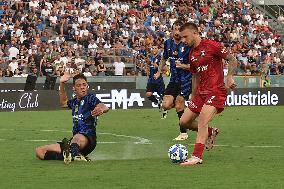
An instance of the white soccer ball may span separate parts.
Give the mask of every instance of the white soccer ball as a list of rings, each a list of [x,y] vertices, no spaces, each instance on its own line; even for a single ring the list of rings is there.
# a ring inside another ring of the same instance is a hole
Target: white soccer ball
[[[184,145],[180,144],[175,144],[171,146],[168,151],[168,156],[173,163],[179,163],[183,162],[187,159],[188,155],[188,151],[186,147]]]

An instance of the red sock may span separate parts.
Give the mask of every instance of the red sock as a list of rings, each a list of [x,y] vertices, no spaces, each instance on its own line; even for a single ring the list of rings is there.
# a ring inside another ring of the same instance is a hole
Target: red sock
[[[198,158],[202,159],[202,155],[205,147],[205,145],[200,143],[196,143],[194,147],[194,150],[192,156],[198,157]]]
[[[209,138],[212,134],[213,128],[212,127],[208,127],[208,136]]]

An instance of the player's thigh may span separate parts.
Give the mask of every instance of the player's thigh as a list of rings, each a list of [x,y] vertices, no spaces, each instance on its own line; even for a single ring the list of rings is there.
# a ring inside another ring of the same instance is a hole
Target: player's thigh
[[[208,124],[215,116],[217,113],[217,108],[213,106],[205,104],[204,104],[201,110],[199,117],[199,125],[203,126]]]
[[[44,157],[44,156],[47,151],[51,151],[61,153],[61,151],[60,144],[56,143],[57,144],[50,144],[42,146],[37,147],[35,151],[36,151],[36,155],[39,157]]]
[[[174,97],[170,95],[165,95],[163,98],[163,107],[168,110],[169,109],[171,109],[173,107],[174,103]]]
[[[81,149],[85,148],[88,144],[88,138],[82,134],[78,134],[80,133],[76,134],[75,134],[72,139],[71,142],[72,143],[76,143],[80,146],[80,150]]]
[[[175,107],[177,111],[178,112],[184,110],[185,104],[185,100],[183,96],[178,95],[175,100]]]
[[[180,119],[180,125],[182,125],[184,127],[190,126],[193,121],[200,115],[192,111],[188,108],[186,108],[181,118]]]

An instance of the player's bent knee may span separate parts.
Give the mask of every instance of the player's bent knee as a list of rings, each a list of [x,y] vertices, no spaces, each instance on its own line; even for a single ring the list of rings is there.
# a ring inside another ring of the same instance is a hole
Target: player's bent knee
[[[185,104],[185,102],[184,98],[180,97],[181,98],[177,98],[175,102],[175,107],[177,111],[180,111],[184,110]]]
[[[173,107],[171,103],[163,103],[163,107],[165,110],[169,110]]]
[[[87,146],[85,145],[89,142],[88,141],[87,137],[81,134],[76,134],[75,136],[74,134],[72,141],[71,139],[71,143],[76,143],[81,147]]]
[[[42,160],[44,160],[44,158],[46,151],[43,147],[38,147],[35,149],[36,157]]]

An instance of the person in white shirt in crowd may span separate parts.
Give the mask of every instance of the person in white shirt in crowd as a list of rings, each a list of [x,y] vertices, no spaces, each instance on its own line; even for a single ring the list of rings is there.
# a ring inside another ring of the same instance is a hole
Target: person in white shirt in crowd
[[[9,60],[12,60],[13,56],[15,58],[18,56],[19,52],[19,50],[16,46],[12,45],[8,50],[9,54]]]
[[[94,39],[91,39],[90,43],[88,45],[88,51],[91,52],[95,52],[98,47],[97,44],[96,44]]]
[[[92,74],[89,69],[90,68],[85,68],[84,72],[83,73],[84,76],[87,77],[91,77],[92,75]]]
[[[18,67],[16,70],[15,68],[14,75],[11,77],[22,77],[22,75],[20,74],[23,74],[19,71]]]
[[[114,71],[114,75],[117,76],[121,76],[125,75],[125,66],[124,62],[122,62],[120,57],[117,57],[115,62],[113,63]]]
[[[16,58],[14,57],[13,56],[11,63],[9,65],[10,68],[13,73],[14,73],[17,68],[18,70],[18,63]]]
[[[44,6],[44,9],[41,10],[41,18],[45,24],[46,19],[49,17],[50,13],[50,11],[47,6]]]

